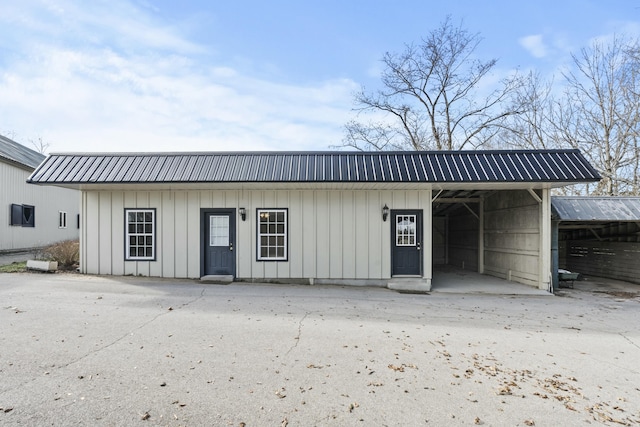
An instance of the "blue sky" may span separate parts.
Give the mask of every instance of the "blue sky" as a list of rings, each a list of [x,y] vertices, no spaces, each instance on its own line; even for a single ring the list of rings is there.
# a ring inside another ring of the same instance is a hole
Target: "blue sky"
[[[361,1],[357,0],[259,1],[120,0],[98,1],[52,0],[0,0],[0,133],[26,145],[41,137],[51,152],[88,151],[323,150],[341,144],[344,123],[354,117],[353,93],[363,86],[372,90],[378,86],[382,54],[402,51],[405,43],[417,42],[450,15],[455,23],[484,38],[476,53],[482,59],[498,58],[495,80],[515,71],[533,69],[549,76],[571,63],[570,55],[597,38],[608,37],[615,33],[635,37],[640,36],[640,0],[493,1],[465,0],[446,2],[422,1]]]

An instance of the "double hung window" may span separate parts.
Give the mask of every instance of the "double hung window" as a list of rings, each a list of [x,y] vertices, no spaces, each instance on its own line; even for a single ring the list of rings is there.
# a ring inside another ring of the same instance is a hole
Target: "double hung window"
[[[125,260],[155,260],[155,236],[155,209],[125,209],[125,233],[126,245]]]
[[[265,261],[286,261],[288,253],[288,209],[257,209],[257,228],[258,232],[257,241],[257,259]]]

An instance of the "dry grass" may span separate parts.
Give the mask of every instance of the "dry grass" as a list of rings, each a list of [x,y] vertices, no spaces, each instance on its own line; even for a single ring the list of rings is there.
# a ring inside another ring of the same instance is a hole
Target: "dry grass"
[[[14,262],[10,264],[6,265],[0,266],[0,273],[12,273],[25,272],[26,270],[26,261],[22,262]]]

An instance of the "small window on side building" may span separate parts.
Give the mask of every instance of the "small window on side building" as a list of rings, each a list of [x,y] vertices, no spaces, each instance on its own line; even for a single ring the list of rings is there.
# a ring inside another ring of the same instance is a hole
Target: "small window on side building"
[[[67,228],[67,212],[61,211],[59,213],[59,228]]]

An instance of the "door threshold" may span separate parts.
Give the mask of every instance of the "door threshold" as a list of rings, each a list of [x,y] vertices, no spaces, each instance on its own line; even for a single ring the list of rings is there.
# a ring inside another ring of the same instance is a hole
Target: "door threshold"
[[[393,276],[387,283],[387,288],[393,290],[401,292],[416,293],[428,293],[431,289],[431,280],[424,278],[420,276]]]
[[[232,282],[234,278],[233,275],[205,275],[200,278],[201,282],[211,283],[224,284],[228,284]]]

